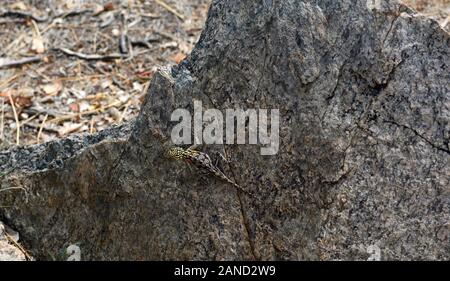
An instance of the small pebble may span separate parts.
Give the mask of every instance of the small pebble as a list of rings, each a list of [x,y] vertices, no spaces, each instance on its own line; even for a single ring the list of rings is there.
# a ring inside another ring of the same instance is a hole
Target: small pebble
[[[113,29],[112,32],[113,36],[119,37],[118,36],[120,35],[120,31],[117,29]]]
[[[109,110],[109,112],[112,118],[116,121],[118,121],[119,120],[121,116],[121,112],[116,108],[115,107],[111,107]]]

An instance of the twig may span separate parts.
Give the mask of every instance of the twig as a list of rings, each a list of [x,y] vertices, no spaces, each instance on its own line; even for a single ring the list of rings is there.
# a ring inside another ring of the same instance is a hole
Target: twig
[[[39,27],[37,26],[36,21],[33,20],[32,22],[33,26],[34,29],[37,37],[41,37],[41,32],[39,31]]]
[[[126,54],[131,53],[128,48],[129,42],[128,36],[127,36],[126,32],[124,32],[120,35],[119,44],[119,49],[121,53],[122,54]]]
[[[135,40],[137,41],[132,41],[130,42],[132,46],[138,46],[145,47],[150,49],[152,47],[150,43],[146,41],[142,40]]]
[[[139,40],[130,40],[131,45],[134,46],[143,46],[150,49],[152,47],[150,43],[160,42],[160,39],[156,38],[147,38],[149,39]]]
[[[178,17],[179,19],[184,20],[184,16],[178,12],[173,8],[166,3],[162,0],[155,0],[156,3],[167,10],[171,13]]]
[[[113,53],[113,54],[104,55],[92,54],[87,54],[76,52],[73,51],[65,48],[58,48],[55,50],[58,50],[70,56],[74,56],[85,60],[106,60],[121,59],[126,57],[126,55]]]
[[[161,18],[161,16],[156,14],[148,13],[144,14],[142,14],[139,16],[146,17],[152,19],[157,19]]]
[[[130,23],[128,24],[128,28],[131,28],[136,25],[143,20],[142,19],[139,15],[137,18],[138,19],[136,19]]]
[[[36,114],[30,117],[25,120],[24,119],[21,123],[21,127],[22,127],[29,122],[37,117],[39,114]]]
[[[58,133],[58,130],[54,128],[49,127],[44,124],[42,127],[42,131],[47,131],[53,133]],[[42,122],[41,125],[36,124],[32,123],[28,123],[24,124],[24,126],[39,130],[41,128]]]
[[[7,85],[16,79],[20,76],[20,74],[16,74],[6,79],[6,81],[3,81],[0,85],[0,89],[1,89],[6,86],[9,86]]]
[[[28,35],[24,32],[23,31],[20,35],[7,46],[1,50],[2,54],[2,56],[7,54],[11,49],[17,48],[17,45]]]
[[[99,78],[108,77],[112,74],[106,73],[104,74],[99,74],[87,75],[82,77],[76,76],[68,76],[56,78],[55,82],[56,81],[77,81],[89,79],[94,78]]]
[[[121,101],[116,101],[112,103],[100,108],[92,110],[80,112],[80,113],[71,114],[59,117],[54,118],[49,121],[51,123],[58,123],[62,121],[69,120],[78,117],[82,117],[80,116],[95,114],[95,113],[103,111],[111,107],[117,106],[118,105],[122,103],[123,104]]]
[[[0,121],[1,119],[0,126],[0,141],[3,141],[4,137],[4,99],[2,99],[2,103],[1,116]]]
[[[122,25],[121,32],[119,40],[119,49],[122,54],[128,54],[130,50],[129,49],[128,47],[130,43],[129,44],[128,32],[128,28],[127,24],[128,18],[125,12],[121,15],[122,17]]]
[[[0,12],[0,17],[12,17],[29,18],[37,22],[44,22],[48,20],[48,16],[43,17],[39,17],[27,12],[18,11],[14,11],[10,10],[12,11],[5,11],[1,13]]]
[[[31,261],[32,259],[31,257],[23,247],[17,242],[7,233],[6,232],[4,233],[6,238],[16,246],[25,256],[28,261]]]
[[[94,130],[94,118],[91,118],[89,130],[89,134],[93,134]]]
[[[45,27],[42,31],[41,34],[44,34],[45,33],[56,25],[56,21],[53,21]]]
[[[450,15],[448,16],[447,17],[447,18],[441,22],[441,27],[444,29],[446,27],[450,20]]]
[[[126,102],[128,103],[126,104],[124,110],[122,112],[118,121],[118,123],[121,123],[123,120],[125,116],[127,111],[130,104],[130,102]]]
[[[100,28],[104,28],[110,25],[115,19],[115,17],[113,13],[109,14],[105,20],[100,24]]]
[[[171,40],[176,42],[179,43],[179,39],[171,34],[168,33],[163,31],[155,31],[155,33],[156,33]]]
[[[15,104],[11,96],[11,94],[8,95],[10,103],[12,107],[15,120],[16,124],[16,144],[19,145],[20,145],[20,123],[18,119],[17,110],[16,112]]]
[[[6,188],[0,189],[0,192],[10,190],[15,190],[19,189],[25,191],[26,193],[26,189],[22,187],[10,187]]]
[[[0,68],[14,67],[19,66],[25,64],[39,62],[43,59],[39,56],[33,56],[35,57],[30,57],[17,60],[7,59],[9,58],[3,59],[0,58]]]
[[[25,193],[25,200],[27,204],[28,202],[28,193],[26,189],[22,187],[10,187],[6,188],[0,189],[0,192],[10,190],[18,190],[16,189],[23,190]],[[5,174],[0,175],[3,176],[4,176],[9,174],[15,169],[13,169],[9,171]]]
[[[159,49],[159,47],[156,47],[148,49],[138,52],[134,53],[133,56],[134,57],[130,57],[126,59],[124,60],[127,61],[128,61],[134,58],[135,57],[139,56],[146,53],[154,51]]]
[[[90,9],[85,9],[81,10],[77,9],[79,10],[75,10],[63,12],[59,14],[54,16],[53,19],[60,18],[64,18],[68,17],[75,16],[87,13],[91,13],[94,11]]]
[[[63,114],[60,112],[55,110],[47,109],[39,107],[28,107],[30,108],[25,108],[24,107],[23,112],[30,114],[47,114],[51,116],[57,116]],[[40,102],[42,102],[41,99]]]
[[[37,143],[39,143],[41,134],[42,134],[42,131],[44,127],[46,121],[48,117],[48,114],[46,114],[39,128],[39,130],[37,136]]]

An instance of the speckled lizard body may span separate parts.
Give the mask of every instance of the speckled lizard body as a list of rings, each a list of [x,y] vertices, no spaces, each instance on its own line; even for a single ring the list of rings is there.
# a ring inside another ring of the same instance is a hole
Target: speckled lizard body
[[[252,194],[245,190],[239,185],[224,174],[212,161],[208,154],[192,149],[184,149],[180,147],[173,147],[168,149],[166,153],[169,158],[177,160],[183,160],[188,163],[194,165],[202,174],[207,175],[213,176],[219,179],[228,183],[247,194],[251,195]]]

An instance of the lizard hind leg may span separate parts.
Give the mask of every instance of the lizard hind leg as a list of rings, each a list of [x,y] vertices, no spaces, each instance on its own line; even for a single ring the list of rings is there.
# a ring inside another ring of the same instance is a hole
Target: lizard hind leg
[[[203,144],[201,144],[197,137],[198,136],[194,136],[195,139],[194,144],[193,144],[187,149],[192,150],[196,150],[201,146],[203,146]]]
[[[194,144],[189,147],[187,148],[190,150],[196,150],[201,146],[198,144]]]

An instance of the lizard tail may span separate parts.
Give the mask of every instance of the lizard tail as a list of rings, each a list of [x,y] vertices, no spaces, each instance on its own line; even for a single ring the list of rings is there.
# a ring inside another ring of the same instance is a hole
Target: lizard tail
[[[233,181],[232,180],[228,180],[228,182],[234,186],[234,187],[243,192],[249,195],[252,195],[252,193],[251,193],[248,191],[247,191],[239,185]]]
[[[232,180],[227,177],[223,172],[219,171],[215,171],[216,175],[234,187],[239,190],[247,194],[252,196],[253,194],[247,191],[238,184]]]

